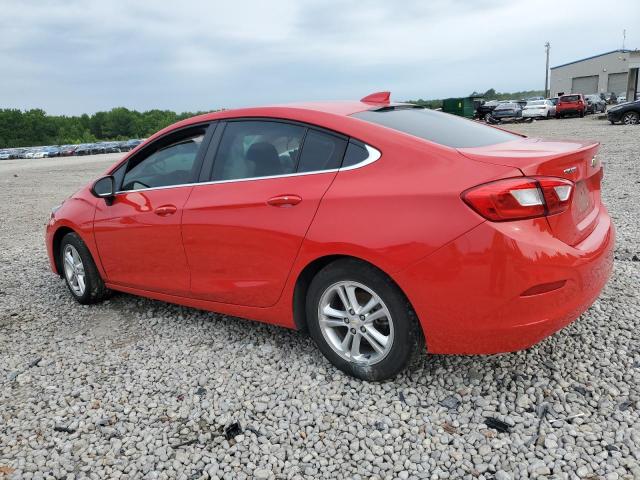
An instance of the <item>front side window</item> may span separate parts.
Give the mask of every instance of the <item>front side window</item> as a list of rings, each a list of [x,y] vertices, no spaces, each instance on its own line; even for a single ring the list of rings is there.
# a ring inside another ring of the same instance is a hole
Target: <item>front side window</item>
[[[274,176],[295,173],[300,149],[306,128],[301,126],[272,121],[248,120],[246,121],[233,121],[228,123],[225,128],[214,163],[213,180],[218,181]]]
[[[130,163],[124,176],[121,190],[126,191],[185,184],[192,182],[194,177],[194,169],[196,165],[196,158],[202,143],[205,133],[203,128],[185,134],[168,142],[159,139],[160,145],[149,154]]]
[[[460,148],[479,147],[516,140],[519,136],[469,120],[457,116],[422,108],[396,108],[380,110],[369,110],[356,113],[351,116],[439,144],[454,148]],[[513,108],[513,104],[508,106],[503,108]]]

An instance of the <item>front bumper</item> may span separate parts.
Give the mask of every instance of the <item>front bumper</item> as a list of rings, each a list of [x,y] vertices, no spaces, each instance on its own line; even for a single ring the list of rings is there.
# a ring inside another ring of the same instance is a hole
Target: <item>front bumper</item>
[[[584,241],[572,247],[552,236],[546,219],[527,220],[504,223],[485,222],[418,263],[394,276],[414,306],[424,332],[428,351],[432,353],[471,354],[492,354],[526,349],[575,320],[595,301],[610,275],[612,269],[615,232],[605,207],[601,206],[597,227]],[[528,290],[538,285],[564,281],[562,288],[534,295],[522,295]]]

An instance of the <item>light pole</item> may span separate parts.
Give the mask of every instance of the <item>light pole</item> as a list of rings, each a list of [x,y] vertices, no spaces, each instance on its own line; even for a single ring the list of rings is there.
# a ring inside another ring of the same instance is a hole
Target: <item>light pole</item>
[[[550,42],[547,41],[545,44],[546,56],[545,78],[545,98],[549,98],[550,93],[549,92],[549,58],[550,46]]]

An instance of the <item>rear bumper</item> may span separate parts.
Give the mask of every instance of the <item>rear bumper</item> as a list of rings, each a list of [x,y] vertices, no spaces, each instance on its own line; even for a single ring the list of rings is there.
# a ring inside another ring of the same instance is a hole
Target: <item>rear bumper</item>
[[[522,117],[529,118],[533,118],[546,117],[548,113],[544,110],[538,111],[530,111],[526,110],[522,112]]]
[[[503,223],[485,222],[420,262],[394,276],[411,301],[421,322],[429,352],[459,354],[492,354],[526,349],[575,320],[595,301],[610,275],[612,269],[615,232],[606,209],[602,205],[597,226],[590,236],[576,246],[569,246],[551,235],[546,220],[542,219]],[[545,293],[523,296],[526,291],[539,285],[563,282],[564,286]]]

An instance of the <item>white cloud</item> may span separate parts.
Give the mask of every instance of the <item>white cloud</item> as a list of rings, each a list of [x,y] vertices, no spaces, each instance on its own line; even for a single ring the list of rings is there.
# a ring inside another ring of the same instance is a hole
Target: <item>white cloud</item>
[[[23,108],[40,106],[53,113],[80,113],[122,105],[134,108],[167,108],[186,110],[321,98],[358,98],[375,88],[391,88],[397,99],[462,95],[492,87],[502,90],[539,88],[543,85],[544,41],[552,41],[552,65],[620,47],[623,27],[627,29],[627,46],[640,46],[638,33],[632,29],[640,18],[640,3],[634,0],[618,1],[615,15],[606,15],[600,2],[575,0],[530,2],[501,0],[408,2],[287,0],[218,2],[184,0],[180,2],[136,1],[46,1],[2,0],[3,27],[0,31],[0,56],[4,74],[0,75],[0,105]],[[597,12],[602,12],[607,21],[587,22],[591,18],[599,19]]]

